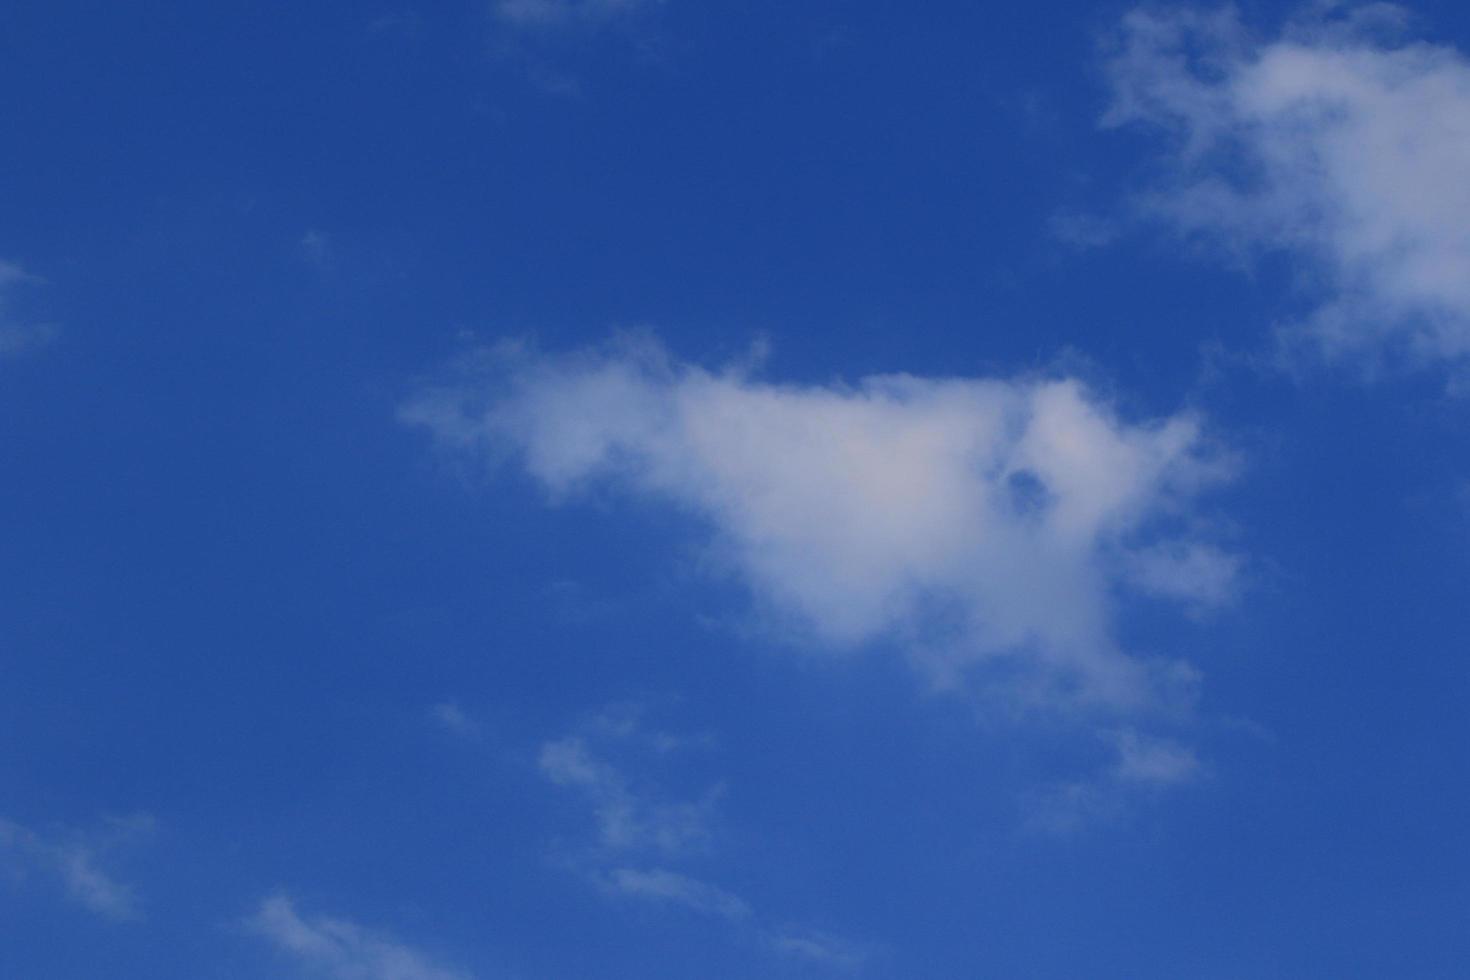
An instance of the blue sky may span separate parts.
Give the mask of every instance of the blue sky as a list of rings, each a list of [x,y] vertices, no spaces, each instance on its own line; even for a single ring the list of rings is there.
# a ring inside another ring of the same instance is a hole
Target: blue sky
[[[1470,557],[1470,14],[1461,4],[1023,5],[537,0],[435,4],[109,5],[18,0],[0,9],[0,666],[0,976],[21,978],[419,980],[603,977],[1454,977],[1470,955],[1470,630],[1464,599]]]

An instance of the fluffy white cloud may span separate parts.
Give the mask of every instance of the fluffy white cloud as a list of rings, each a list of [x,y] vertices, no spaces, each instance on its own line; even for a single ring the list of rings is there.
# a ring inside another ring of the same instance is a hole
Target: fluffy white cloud
[[[1007,676],[1007,694],[1034,704],[1078,703],[1127,709],[1148,703],[1182,672],[1128,655],[1114,643],[1110,624],[1116,592],[1131,590],[1202,602],[1224,600],[1232,590],[1234,561],[1201,538],[1190,517],[1195,496],[1230,470],[1190,414],[1131,423],[1079,380],[1067,378],[966,379],[879,375],[851,385],[778,385],[737,370],[716,372],[675,360],[648,338],[626,338],[609,349],[551,357],[507,344],[476,357],[454,381],[425,392],[404,409],[405,420],[429,427],[443,444],[466,452],[515,457],[557,499],[604,485],[669,503],[707,523],[715,554],[767,609],[817,643],[839,649],[898,639],[943,680],[956,681],[972,670]]]
[[[133,888],[120,882],[99,865],[99,853],[151,832],[152,820],[144,815],[111,822],[103,832],[83,836],[71,835],[58,839],[45,836],[15,822],[0,818],[0,858],[22,874],[37,873],[58,883],[69,898],[98,915],[118,921],[141,918],[141,907]]]
[[[1173,137],[1166,186],[1145,198],[1146,208],[1182,229],[1247,255],[1258,250],[1284,250],[1309,262],[1321,300],[1303,330],[1325,353],[1407,356],[1416,361],[1463,358],[1470,350],[1470,60],[1454,48],[1402,40],[1405,15],[1387,4],[1328,5],[1265,40],[1248,33],[1230,8],[1212,12],[1190,9],[1131,13],[1124,21],[1109,65],[1114,97],[1107,124],[1144,123],[1167,131]]]
[[[275,895],[264,900],[245,925],[296,960],[304,967],[332,980],[469,980],[470,975],[434,963],[425,954],[394,939],[346,920],[322,916],[307,918],[300,916],[289,896]]]

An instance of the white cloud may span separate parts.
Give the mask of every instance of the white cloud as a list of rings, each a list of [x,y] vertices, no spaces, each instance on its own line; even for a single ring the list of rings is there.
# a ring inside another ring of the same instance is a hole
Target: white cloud
[[[23,324],[0,321],[0,357],[24,353],[46,345],[56,338],[58,331],[54,325],[46,324]]]
[[[991,668],[1012,678],[1009,697],[1034,704],[1079,703],[1126,709],[1157,701],[1162,678],[1173,675],[1119,649],[1110,630],[1116,594],[1129,590],[1206,603],[1229,596],[1233,565],[1191,529],[1195,496],[1230,469],[1189,413],[1143,422],[1127,422],[1104,398],[1072,378],[961,379],[890,375],[865,378],[855,385],[780,385],[757,380],[741,369],[716,372],[676,360],[647,338],[626,340],[611,349],[551,357],[508,344],[480,356],[457,381],[425,392],[402,412],[457,451],[518,458],[556,500],[604,486],[662,501],[704,520],[716,556],[767,609],[820,645],[842,650],[897,639],[944,680]]]
[[[609,852],[643,851],[671,857],[702,847],[709,837],[708,819],[720,791],[717,786],[696,802],[665,802],[634,791],[623,773],[591,752],[584,737],[574,735],[543,744],[539,756],[539,765],[544,776],[557,785],[578,790],[587,798],[594,811],[600,847]]]
[[[94,855],[83,847],[73,846],[57,851],[54,856],[61,876],[70,895],[87,908],[101,915],[117,919],[129,919],[137,916],[137,905],[133,890],[117,881],[97,867]]]
[[[1185,781],[1196,777],[1200,767],[1197,757],[1192,748],[1168,739],[1142,734],[1129,729],[1114,733],[1118,758],[1112,774],[1120,781],[1140,784],[1163,785]]]
[[[609,898],[673,907],[727,923],[741,937],[781,956],[798,958],[828,967],[850,969],[858,965],[866,954],[855,945],[819,932],[771,929],[742,897],[676,867],[697,851],[707,858],[712,836],[709,826],[721,789],[718,785],[697,802],[671,803],[655,797],[650,790],[633,791],[633,778],[604,758],[618,749],[633,751],[634,755],[665,757],[671,751],[706,741],[650,730],[641,724],[641,707],[617,704],[595,715],[574,734],[544,743],[539,754],[540,771],[553,784],[582,792],[592,806],[598,830],[596,846],[566,862]]]
[[[828,967],[849,971],[858,969],[868,957],[869,951],[850,941],[824,933],[806,931],[777,932],[769,935],[768,942],[774,950],[784,955]]]
[[[443,702],[431,706],[429,713],[433,721],[447,731],[461,738],[472,740],[478,739],[482,735],[481,725],[457,704],[453,702]]]
[[[1114,820],[1124,816],[1136,795],[1159,791],[1198,779],[1204,769],[1192,747],[1174,740],[1129,729],[1102,733],[1114,756],[1112,763],[1092,778],[1069,781],[1048,788],[1031,798],[1027,822],[1031,829],[1056,834],[1070,834],[1100,820]]]
[[[680,905],[700,913],[734,922],[741,922],[751,918],[751,910],[745,901],[722,889],[678,872],[660,868],[645,870],[623,867],[618,867],[597,876],[596,880],[605,890],[620,896]]]
[[[664,56],[658,37],[647,32],[649,18],[644,16],[662,4],[664,0],[493,0],[488,9],[497,28],[490,52],[499,61],[521,73],[534,86],[552,97],[580,97],[584,88],[576,55],[585,44],[594,38],[630,43],[639,61],[645,65],[659,62]]]
[[[1117,240],[1119,228],[1115,223],[1095,215],[1073,212],[1059,212],[1050,218],[1048,224],[1053,238],[1062,243],[1078,249],[1102,248]]]
[[[1127,574],[1138,587],[1153,594],[1170,596],[1205,606],[1223,605],[1234,597],[1241,572],[1242,560],[1239,556],[1205,543],[1175,541],[1153,546],[1139,548],[1129,555]]]
[[[58,331],[54,324],[43,324],[18,322],[7,315],[6,294],[14,285],[40,282],[39,278],[28,273],[18,266],[0,259],[0,358],[24,353],[47,344],[54,340]]]
[[[316,229],[308,229],[298,242],[298,249],[300,257],[308,264],[320,268],[324,268],[332,264],[335,251],[331,238],[324,232]]]
[[[501,21],[521,28],[541,29],[580,24],[599,24],[659,3],[663,0],[497,0],[492,7],[495,16]]]
[[[99,854],[151,831],[153,821],[144,815],[110,822],[106,830],[90,835],[69,835],[59,838],[47,837],[15,822],[0,818],[0,858],[21,874],[38,873],[55,881],[69,898],[97,915],[119,921],[142,918],[141,907],[133,888],[120,882],[99,865]]]
[[[1183,229],[1245,256],[1261,250],[1282,250],[1311,262],[1319,303],[1298,332],[1328,355],[1407,356],[1416,361],[1465,358],[1470,349],[1470,60],[1452,47],[1403,40],[1404,11],[1388,4],[1323,4],[1270,39],[1252,36],[1229,8],[1208,13],[1194,8],[1132,13],[1124,20],[1109,67],[1114,95],[1106,124],[1144,123],[1167,131],[1173,139],[1165,186],[1145,198],[1146,209]]]
[[[0,259],[0,288],[6,287],[13,283],[29,281],[35,281],[35,277],[24,271],[20,266]]]
[[[283,894],[265,898],[246,923],[247,927],[296,960],[302,966],[332,980],[469,980],[470,975],[435,963],[423,953],[392,938],[347,920],[322,916],[306,918],[298,913],[292,900]]]
[[[647,727],[644,723],[646,705],[636,700],[610,704],[588,719],[583,729],[593,736],[633,743],[658,755],[666,755],[680,750],[710,745],[711,739],[708,735],[679,735]]]

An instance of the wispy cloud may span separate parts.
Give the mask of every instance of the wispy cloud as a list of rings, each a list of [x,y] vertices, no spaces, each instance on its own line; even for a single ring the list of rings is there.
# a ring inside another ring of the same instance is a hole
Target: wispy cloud
[[[54,324],[21,322],[10,316],[7,307],[7,295],[16,285],[40,283],[40,279],[14,264],[0,260],[0,358],[21,354],[48,344],[57,337],[58,329]]]
[[[653,798],[649,792],[636,792],[623,772],[594,754],[584,735],[571,735],[543,744],[538,758],[542,774],[554,784],[579,791],[588,801],[595,817],[599,846],[608,853],[646,852],[663,857],[681,856],[701,847],[710,837],[709,821],[715,803],[723,789],[716,784],[701,799],[690,802],[674,802]]]
[[[821,966],[846,971],[854,971],[860,968],[869,957],[870,951],[861,945],[840,937],[818,932],[796,930],[771,932],[765,937],[771,948],[782,955]]]
[[[372,18],[367,25],[367,30],[370,35],[412,37],[421,31],[424,25],[423,17],[417,10],[409,8],[387,11]]]
[[[1048,833],[1069,834],[1100,821],[1114,820],[1124,815],[1140,795],[1146,795],[1198,779],[1204,769],[1193,748],[1175,740],[1128,729],[1102,733],[1114,757],[1111,764],[1092,777],[1057,784],[1033,795],[1028,806],[1027,823],[1031,829]]]
[[[334,250],[331,238],[324,232],[317,229],[308,229],[301,237],[297,246],[298,252],[303,261],[312,266],[323,269],[333,264]]]
[[[809,930],[773,928],[743,897],[679,867],[695,857],[707,858],[713,849],[714,807],[723,790],[718,784],[694,802],[670,802],[605,758],[616,749],[629,750],[634,758],[662,757],[673,749],[707,744],[704,738],[688,738],[650,729],[641,723],[642,712],[635,706],[619,705],[600,712],[570,735],[544,743],[538,758],[543,776],[556,785],[581,792],[591,806],[596,830],[594,845],[563,861],[579,871],[598,890],[613,899],[658,905],[722,921],[744,939],[779,955],[844,970],[857,968],[867,956],[859,945]]]
[[[1470,60],[1453,48],[1406,39],[1404,9],[1382,3],[1319,4],[1268,39],[1252,34],[1231,9],[1180,8],[1133,12],[1122,22],[1109,63],[1114,102],[1104,121],[1110,125],[1145,124],[1170,136],[1163,185],[1142,197],[1146,212],[1242,256],[1278,249],[1313,263],[1316,307],[1286,339],[1309,339],[1313,348],[1330,355],[1355,354],[1363,364],[1393,357],[1464,360],[1470,350]]]
[[[1096,215],[1076,212],[1060,212],[1052,216],[1048,223],[1053,238],[1062,243],[1078,249],[1100,248],[1115,242],[1119,229],[1117,223]]]
[[[482,733],[481,725],[455,702],[441,702],[430,707],[429,714],[432,721],[448,732],[461,738],[472,740],[480,738]]]
[[[246,921],[247,927],[316,975],[337,980],[470,980],[470,974],[435,963],[428,955],[383,933],[371,930],[349,920],[325,916],[303,917],[289,896],[277,894],[263,900],[257,910]]]
[[[118,921],[136,920],[142,918],[142,909],[134,888],[122,882],[102,867],[101,860],[107,852],[152,832],[153,822],[149,816],[138,816],[110,821],[100,830],[88,833],[68,833],[49,837],[10,820],[0,819],[0,857],[21,875],[38,874],[55,882],[71,900],[102,917]]]
[[[660,868],[645,870],[630,868],[615,868],[597,875],[595,879],[603,889],[616,895],[650,901],[676,904],[701,913],[734,922],[744,922],[751,918],[751,909],[744,900],[720,888],[678,872]]]
[[[492,55],[506,65],[514,68],[536,87],[552,96],[577,97],[584,91],[582,71],[589,45],[610,43],[627,49],[641,65],[657,64],[666,57],[666,46],[661,40],[651,15],[665,0],[496,0],[489,6],[493,25]]]
[[[1146,735],[1130,730],[1114,732],[1113,739],[1118,756],[1113,772],[1116,779],[1126,783],[1160,786],[1190,780],[1198,774],[1200,765],[1193,749],[1168,739]]]
[[[491,7],[498,20],[520,28],[539,30],[603,24],[660,4],[665,0],[497,0]]]
[[[1080,705],[1127,711],[1169,698],[1178,668],[1129,656],[1112,638],[1116,593],[1130,591],[1200,604],[1230,597],[1236,564],[1197,528],[1198,494],[1229,475],[1230,466],[1190,414],[1128,421],[1102,396],[1073,377],[985,379],[876,376],[848,385],[779,385],[756,379],[741,367],[717,372],[677,360],[647,337],[626,339],[608,349],[547,356],[512,344],[479,354],[454,381],[425,391],[402,411],[406,421],[428,427],[446,448],[491,458],[516,457],[557,501],[603,486],[668,503],[706,521],[711,552],[794,637],[836,650],[896,640],[945,684],[1004,674],[1010,707]]]

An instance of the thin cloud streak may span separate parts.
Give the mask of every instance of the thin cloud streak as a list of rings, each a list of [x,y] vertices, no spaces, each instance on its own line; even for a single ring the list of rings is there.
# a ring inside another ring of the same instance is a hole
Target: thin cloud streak
[[[744,922],[752,917],[750,906],[742,899],[722,889],[678,872],[660,868],[647,870],[619,867],[598,875],[595,880],[605,891],[624,897],[680,905],[700,913],[735,922]]]
[[[541,773],[554,784],[582,792],[592,808],[596,819],[600,847],[608,851],[649,851],[665,856],[685,854],[702,846],[709,838],[708,817],[721,791],[717,785],[700,801],[675,803],[651,799],[633,790],[620,770],[599,758],[591,751],[584,737],[573,735],[544,744],[538,754]]]
[[[283,893],[265,898],[245,923],[248,930],[266,940],[301,966],[329,980],[472,980],[472,975],[437,964],[424,953],[385,934],[364,927],[349,920],[326,916],[305,917],[299,913],[293,900]]]
[[[99,864],[99,854],[151,832],[153,823],[150,817],[138,816],[125,820],[112,821],[104,832],[55,838],[43,835],[18,823],[0,817],[0,856],[24,873],[37,873],[56,882],[69,899],[101,917],[117,921],[136,921],[143,917],[142,905],[133,886],[120,881]]]
[[[829,968],[849,970],[859,967],[867,955],[857,944],[816,932],[772,929],[743,897],[677,867],[696,853],[706,857],[712,851],[714,807],[723,790],[717,785],[696,802],[672,803],[653,797],[651,790],[633,791],[634,778],[604,757],[617,747],[641,756],[658,756],[698,742],[643,727],[637,708],[619,704],[598,714],[574,733],[543,744],[538,760],[543,776],[557,786],[582,792],[591,806],[597,830],[595,845],[563,862],[580,872],[592,886],[611,899],[662,906],[727,923],[738,936],[779,956],[802,959]]]

